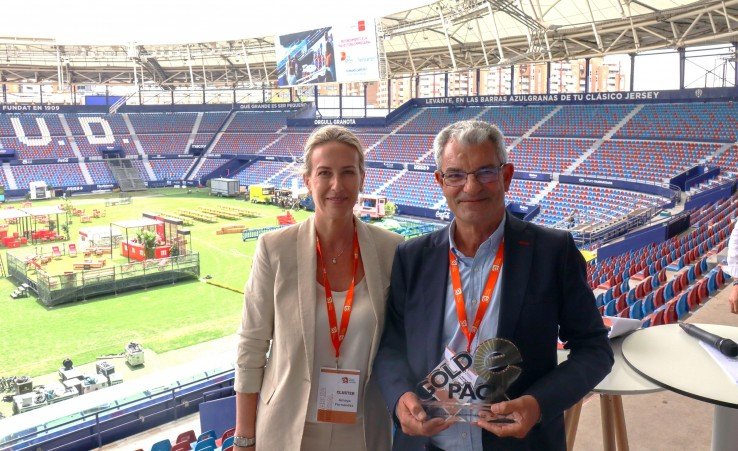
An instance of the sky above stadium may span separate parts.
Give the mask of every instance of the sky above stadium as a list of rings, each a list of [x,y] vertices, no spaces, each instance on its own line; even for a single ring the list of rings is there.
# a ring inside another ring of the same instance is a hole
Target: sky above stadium
[[[282,0],[277,2],[244,0],[130,0],[122,1],[76,0],[27,0],[6,5],[3,9],[4,20],[0,33],[1,37],[55,38],[58,42],[66,44],[125,44],[133,42],[145,44],[173,44],[229,40],[252,37],[260,37],[336,24],[363,18],[379,17],[429,3],[433,0],[372,0],[368,1]]]

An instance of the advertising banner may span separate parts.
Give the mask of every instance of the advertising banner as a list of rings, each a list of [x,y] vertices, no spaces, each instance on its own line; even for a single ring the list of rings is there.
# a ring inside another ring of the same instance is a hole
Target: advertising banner
[[[333,118],[329,119],[297,118],[287,118],[287,125],[291,127],[317,127],[325,125],[360,126],[382,127],[386,125],[386,120],[382,117],[371,117],[367,118]]]
[[[725,88],[704,88],[677,90],[661,90],[614,92],[538,94],[490,95],[443,97],[433,98],[420,98],[412,100],[416,106],[450,106],[513,105],[542,104],[599,104],[622,103],[653,103],[721,101],[719,100],[732,101],[738,94],[738,88],[733,87]]]
[[[379,79],[379,72],[376,33],[373,19],[362,19],[350,23],[303,31],[275,37],[275,47],[278,82],[279,87],[307,85],[321,83],[371,81]]]

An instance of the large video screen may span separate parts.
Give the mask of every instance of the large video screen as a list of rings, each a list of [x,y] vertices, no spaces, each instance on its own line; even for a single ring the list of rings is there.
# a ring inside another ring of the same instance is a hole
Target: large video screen
[[[296,86],[321,83],[375,81],[379,79],[378,55],[374,20],[358,20],[348,24],[303,31],[275,37],[275,46],[279,86]]]

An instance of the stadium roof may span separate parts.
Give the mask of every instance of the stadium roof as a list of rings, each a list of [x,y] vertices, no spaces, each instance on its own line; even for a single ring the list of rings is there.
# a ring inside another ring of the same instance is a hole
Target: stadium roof
[[[424,5],[422,0],[400,0],[392,3],[397,10],[409,4],[416,7],[386,15],[377,21],[381,73],[386,78],[431,71],[449,71],[610,55],[661,49],[734,42],[738,34],[738,0],[443,0]],[[300,9],[283,8],[279,10],[239,10],[247,7],[227,1],[231,8],[225,8],[224,1],[209,1],[207,11],[194,11],[195,2],[184,2],[187,14],[173,14],[175,22],[154,14],[147,15],[145,8],[135,20],[143,22],[143,29],[158,26],[168,30],[170,41],[163,45],[161,39],[131,32],[131,39],[115,44],[96,44],[98,38],[82,43],[47,29],[37,32],[30,26],[23,29],[37,37],[0,37],[0,82],[52,82],[63,84],[133,84],[138,71],[147,82],[170,90],[179,87],[250,87],[274,83],[275,76],[274,36],[262,30],[273,29],[272,33],[281,32],[287,27],[294,31],[331,24],[316,24],[316,20],[336,21],[351,11],[346,5],[356,8],[355,2],[317,2],[313,14],[300,14]],[[183,43],[188,36],[201,36],[192,30],[213,23],[237,38]],[[286,17],[288,9],[294,12],[294,16],[313,17],[301,22],[289,22]],[[110,22],[109,29],[125,26],[133,30],[142,28],[131,24]],[[60,21],[65,27],[83,27],[85,25]],[[104,14],[99,17],[103,24],[115,16]],[[331,14],[319,14],[333,3]],[[29,22],[38,16],[34,13],[27,13]],[[177,22],[185,17],[195,18],[192,21]],[[367,5],[368,14],[377,10]],[[233,26],[243,19],[244,26]],[[123,3],[115,6],[126,10]],[[388,2],[379,2],[386,9]],[[153,20],[153,26],[143,20]]]

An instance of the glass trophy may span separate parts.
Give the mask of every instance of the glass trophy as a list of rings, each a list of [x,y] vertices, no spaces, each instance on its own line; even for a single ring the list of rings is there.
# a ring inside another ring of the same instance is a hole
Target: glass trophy
[[[447,348],[444,354],[444,359],[422,380],[418,383],[416,391],[428,415],[432,418],[443,418],[454,421],[474,422],[480,418],[480,413],[484,411],[488,412],[491,404],[510,399],[506,395],[506,390],[518,378],[522,371],[518,365],[522,362],[521,354],[515,345],[509,340],[498,338],[493,338],[480,343],[473,352],[454,352]],[[487,420],[494,423],[512,423],[513,419],[503,416],[498,416]]]

